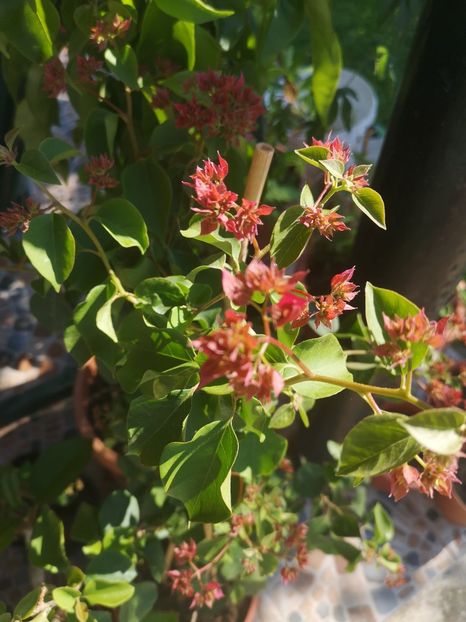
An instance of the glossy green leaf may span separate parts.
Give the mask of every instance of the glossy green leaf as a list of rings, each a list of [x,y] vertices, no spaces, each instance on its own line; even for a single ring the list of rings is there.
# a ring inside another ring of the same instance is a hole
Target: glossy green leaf
[[[295,150],[295,153],[302,159],[309,164],[318,168],[322,169],[321,160],[326,160],[330,151],[326,147],[320,146],[309,146]]]
[[[211,233],[206,235],[201,234],[201,224],[202,218],[196,215],[191,220],[188,229],[179,231],[186,238],[190,239],[194,238],[208,244],[220,249],[228,255],[237,259],[240,251],[240,242],[232,236],[230,237],[223,237],[217,230]]]
[[[30,479],[31,491],[39,502],[51,502],[58,496],[72,483],[78,478],[91,458],[91,442],[87,439],[78,437],[64,440],[44,449],[34,463]]]
[[[53,163],[76,156],[80,155],[79,151],[71,145],[61,139],[49,137],[42,141],[39,146],[39,150],[51,164]]]
[[[14,610],[13,614],[15,618],[24,619],[31,617],[31,616],[41,600],[41,596],[43,591],[42,587],[38,587],[33,590],[24,596],[18,603]]]
[[[136,55],[130,45],[125,45],[121,48],[107,48],[104,54],[107,66],[112,75],[131,89],[136,91],[138,88],[138,64]]]
[[[390,340],[384,328],[383,313],[392,319],[396,315],[402,318],[417,315],[420,311],[419,307],[403,296],[394,291],[373,286],[371,283],[367,282],[365,290],[365,310],[367,325],[374,339],[377,344],[382,344]],[[413,368],[417,368],[422,362],[428,350],[428,345],[424,343],[420,342],[411,345]]]
[[[412,438],[425,448],[438,454],[445,455],[450,455],[455,454],[460,451],[464,443],[464,428],[466,421],[466,414],[462,410],[455,408],[437,408],[423,411],[405,420],[401,421],[402,426],[408,431]]]
[[[178,0],[174,2],[171,0],[156,0],[156,3],[160,9],[169,15],[177,19],[198,24],[233,15],[235,11],[224,9],[219,9],[201,0]]]
[[[314,199],[310,187],[306,184],[303,188],[301,192],[300,199],[300,206],[305,208],[308,207],[313,207],[314,205]]]
[[[99,605],[112,608],[118,607],[133,597],[135,587],[126,582],[110,583],[102,581],[91,580],[86,583],[83,595],[86,601],[91,605]]]
[[[295,354],[313,373],[345,381],[352,381],[352,375],[346,368],[346,356],[336,337],[332,334],[328,334],[321,337],[304,341],[293,348]],[[309,398],[317,399],[331,396],[341,392],[343,388],[329,383],[310,381],[305,381],[293,384],[294,390],[300,395]],[[301,370],[296,366],[291,369],[286,367],[283,373],[284,377],[289,378],[302,374]]]
[[[108,549],[103,551],[99,554],[91,558],[86,570],[87,577],[94,580],[103,580],[111,583],[125,581],[131,582],[137,577],[137,571],[128,555],[120,551],[112,549]]]
[[[157,466],[163,450],[168,443],[178,440],[181,436],[182,424],[189,412],[190,402],[185,396],[172,395],[161,399],[150,399],[141,396],[132,401],[129,409],[127,421],[129,442],[128,443],[128,453],[139,455],[141,462],[146,465]]]
[[[143,253],[146,251],[149,245],[149,240],[146,225],[139,211],[135,208],[133,204],[126,200],[117,198],[108,200],[99,206],[93,218],[98,221],[117,242],[125,248],[136,247]]]
[[[52,594],[53,599],[60,609],[69,613],[73,613],[76,601],[80,598],[80,591],[71,587],[60,587],[53,589]]]
[[[114,153],[115,140],[118,128],[119,118],[117,114],[101,108],[95,108],[85,120],[84,133],[84,138],[86,151],[89,156],[98,156],[104,153],[108,154],[112,157]]]
[[[325,159],[320,162],[321,166],[332,176],[337,179],[342,179],[345,169],[344,163],[339,160],[331,159]]]
[[[329,0],[305,0],[305,8],[309,21],[311,40],[312,61],[314,69],[311,81],[312,92],[316,109],[322,123],[325,127],[328,122],[328,114],[337,90],[342,66],[342,54],[339,41],[332,24],[331,6]]]
[[[122,183],[126,199],[132,202],[142,215],[149,229],[159,240],[163,240],[166,232],[171,212],[172,190],[170,179],[164,169],[158,164],[149,159],[145,159],[132,164],[125,168],[122,175]]]
[[[118,338],[113,324],[112,313],[112,306],[114,302],[118,299],[118,295],[114,295],[106,301],[104,305],[97,311],[96,318],[96,326],[113,341],[116,343],[118,342]]]
[[[17,50],[33,63],[40,63],[50,58],[53,54],[53,35],[45,13],[43,0],[3,0],[0,4],[0,30]]]
[[[16,170],[22,174],[36,181],[51,184],[59,185],[60,181],[54,171],[49,162],[43,153],[36,149],[32,149],[25,151],[19,164],[15,165]]]
[[[119,613],[119,622],[142,622],[145,618],[146,614],[150,612],[158,597],[158,591],[157,586],[154,582],[144,581],[134,585],[135,591],[133,597],[122,606]]]
[[[303,215],[304,211],[301,206],[294,206],[285,210],[279,217],[273,229],[271,240],[271,255],[280,268],[287,267],[299,258],[304,251],[312,233],[312,229],[306,227],[299,222],[299,218]]]
[[[213,69],[214,70],[219,68],[222,60],[222,49],[218,42],[207,29],[201,26],[195,26],[195,69],[198,71]],[[231,181],[229,181],[229,186],[231,189]],[[229,157],[228,159],[229,163],[231,164]]]
[[[371,188],[365,187],[357,190],[351,194],[352,200],[358,207],[365,214],[382,229],[386,229],[385,216],[385,207],[384,202],[380,194]]]
[[[186,21],[177,21],[173,27],[173,38],[183,46],[186,52],[187,58],[187,69],[191,71],[194,67],[196,58],[195,26],[192,22]]]
[[[394,526],[389,514],[378,501],[373,508],[372,512],[374,519],[374,538],[378,545],[383,544],[392,540],[395,534]]]
[[[238,451],[238,442],[230,422],[216,421],[206,425],[197,432],[191,441],[168,444],[161,455],[160,471],[162,482],[167,493],[183,502],[187,509],[190,520],[209,522],[217,522],[225,519],[231,514],[231,492],[230,488],[231,470]]]
[[[128,490],[118,490],[111,493],[104,501],[99,512],[99,524],[105,532],[108,528],[127,527],[134,527],[139,521],[140,517],[139,504],[136,498]]]
[[[275,411],[270,420],[269,427],[273,429],[280,429],[288,427],[293,423],[296,415],[296,411],[290,403],[282,405]]]
[[[240,438],[238,455],[234,465],[233,470],[241,473],[249,467],[252,471],[253,476],[266,476],[271,474],[276,468],[286,454],[287,444],[287,440],[282,436],[271,430],[266,430],[262,440],[257,435],[251,432]]]
[[[385,413],[367,417],[354,426],[347,435],[344,440],[338,467],[338,475],[350,475],[356,477],[370,477],[386,472],[411,460],[422,447],[413,439],[402,424],[403,415]]]
[[[32,219],[28,230],[23,236],[23,248],[29,260],[33,266],[52,286],[58,292],[62,283],[67,279],[73,267],[75,258],[75,240],[67,225],[64,217],[56,214],[44,214]]]
[[[62,523],[51,509],[44,507],[34,523],[29,548],[29,557],[32,564],[44,568],[49,571],[55,573],[69,565],[65,550],[64,528]]]

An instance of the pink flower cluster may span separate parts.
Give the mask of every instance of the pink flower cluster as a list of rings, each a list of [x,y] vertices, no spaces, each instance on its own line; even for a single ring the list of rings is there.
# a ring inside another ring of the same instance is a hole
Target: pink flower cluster
[[[58,57],[51,59],[44,64],[43,73],[43,90],[45,91],[49,98],[57,98],[60,93],[64,92],[66,88],[65,75],[65,69]]]
[[[316,205],[314,206],[305,208],[304,214],[300,217],[299,222],[308,228],[319,230],[320,235],[330,240],[332,239],[335,232],[340,232],[350,230],[343,221],[344,216],[334,211],[326,210]]]
[[[84,167],[85,172],[88,174],[88,184],[96,187],[96,189],[100,189],[113,188],[117,186],[119,182],[109,173],[114,165],[114,160],[110,158],[107,154],[102,154],[98,156],[91,156],[90,161]]]
[[[344,143],[337,137],[331,141],[330,134],[325,142],[314,138],[312,138],[312,146],[322,147],[328,150],[327,159],[337,160],[345,164],[350,160],[351,156],[351,151],[348,145]]]
[[[87,84],[94,85],[97,81],[94,75],[103,68],[103,62],[92,56],[79,56],[78,54],[76,61],[76,69],[78,78],[83,84]]]
[[[112,16],[109,14],[103,19],[99,19],[91,29],[89,39],[95,43],[100,51],[104,50],[111,43],[117,38],[121,36],[128,31],[131,25],[131,19],[129,18],[125,19],[119,15]]]
[[[288,549],[293,551],[293,558],[288,560],[286,564],[282,568],[280,572],[283,583],[286,584],[296,579],[300,568],[304,568],[308,562],[308,549],[306,539],[308,528],[306,524],[302,523],[298,523],[291,527],[291,531],[285,541],[285,547]]]
[[[269,364],[263,361],[260,350],[262,344],[259,340],[251,331],[251,324],[247,322],[244,314],[229,310],[225,314],[225,320],[223,326],[206,336],[201,337],[193,341],[193,346],[206,355],[207,359],[201,367],[199,389],[215,380],[225,376],[236,394],[251,399],[255,397],[264,402],[270,401],[273,393],[277,397],[283,389],[284,381],[280,374]]]
[[[403,318],[396,315],[392,318],[383,313],[384,328],[388,338],[386,343],[376,346],[374,349],[375,354],[382,358],[388,359],[391,367],[404,366],[411,356],[411,348],[412,344],[423,343],[436,347],[440,347],[443,343],[443,334],[448,318],[443,318],[438,322],[430,322],[423,309],[421,309],[417,314]]]
[[[235,275],[223,269],[222,283],[225,294],[234,304],[241,306],[249,304],[255,292],[259,292],[268,297],[274,293],[281,299],[269,306],[268,311],[274,323],[278,327],[290,322],[306,323],[308,317],[307,310],[311,296],[304,290],[297,288],[297,283],[307,275],[306,271],[298,272],[291,276],[287,276],[284,269],[279,269],[274,261],[267,265],[260,261],[253,259],[247,267],[244,273]]]
[[[354,273],[355,266],[343,272],[335,275],[331,278],[331,290],[330,294],[317,297],[313,297],[316,311],[313,315],[315,319],[316,328],[321,323],[330,328],[333,320],[345,311],[355,309],[347,303],[351,302],[358,293],[358,286],[350,281]]]
[[[226,141],[233,144],[237,142],[239,137],[246,136],[254,130],[257,119],[264,111],[260,97],[245,85],[243,76],[224,75],[218,72],[210,70],[198,73],[195,78],[187,81],[184,86],[185,90],[191,94],[189,101],[174,104],[176,119],[176,125],[181,128],[194,128],[206,137],[221,137]]]
[[[406,496],[410,490],[416,490],[432,498],[435,491],[444,496],[452,497],[452,487],[454,483],[461,483],[457,476],[458,464],[458,458],[464,456],[461,453],[456,456],[442,456],[426,451],[423,454],[423,464],[422,471],[419,471],[416,467],[406,464],[394,469],[390,473],[390,495],[397,501]]]
[[[188,565],[190,567],[179,570],[175,569],[167,571],[167,575],[171,582],[172,591],[191,599],[190,609],[200,608],[204,606],[212,608],[215,601],[225,597],[220,584],[216,581],[210,581],[205,584],[202,580],[202,574],[206,568],[197,568],[194,563],[194,559],[197,553],[197,545],[193,539],[188,542],[182,542],[179,546],[174,548],[174,555],[175,563],[180,566]]]
[[[239,240],[251,240],[257,236],[258,226],[262,224],[261,216],[270,214],[274,208],[264,205],[259,205],[252,201],[243,198],[241,204],[237,203],[238,195],[228,189],[224,181],[228,173],[228,162],[218,153],[218,165],[208,159],[204,162],[204,167],[197,167],[196,172],[191,176],[192,182],[182,182],[187,186],[193,188],[195,192],[195,201],[199,206],[191,209],[202,216],[201,233],[205,235],[212,232],[219,226],[230,232]]]
[[[4,230],[8,236],[13,236],[19,231],[25,233],[29,228],[30,221],[34,216],[39,215],[41,211],[39,205],[33,201],[33,199],[28,197],[23,205],[13,202],[12,202],[10,207],[3,211],[0,211],[0,229]]]

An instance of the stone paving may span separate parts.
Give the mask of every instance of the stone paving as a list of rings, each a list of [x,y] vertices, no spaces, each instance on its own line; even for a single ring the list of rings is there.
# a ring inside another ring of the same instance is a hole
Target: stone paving
[[[466,530],[452,525],[440,516],[429,499],[415,493],[396,504],[385,495],[374,491],[370,495],[372,500],[381,502],[391,515],[395,525],[396,533],[392,546],[401,556],[406,567],[406,583],[399,587],[388,587],[386,583],[387,571],[371,563],[361,563],[353,573],[346,572],[346,564],[344,560],[315,551],[311,553],[308,567],[301,574],[296,582],[284,586],[278,576],[273,578],[261,596],[255,622],[409,622],[422,618],[411,618],[409,612],[416,610],[420,595],[424,594],[434,580],[439,581],[438,585],[450,585],[448,577],[455,576],[453,570],[455,562],[466,567]],[[454,622],[465,619],[458,617],[429,617],[434,622]],[[466,584],[463,573],[462,593],[457,595],[457,602],[466,604]],[[451,584],[452,594],[460,582],[456,581]],[[440,579],[448,568],[450,573],[445,579]]]

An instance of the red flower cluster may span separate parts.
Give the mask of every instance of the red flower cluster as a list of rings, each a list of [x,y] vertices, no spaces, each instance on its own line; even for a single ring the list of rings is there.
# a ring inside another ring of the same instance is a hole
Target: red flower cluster
[[[185,564],[188,564],[193,561],[197,553],[197,546],[196,542],[192,539],[188,542],[183,542],[178,546],[174,548],[174,556],[176,564],[181,566]]]
[[[44,64],[43,75],[43,89],[47,94],[49,98],[57,98],[60,93],[64,92],[66,88],[65,75],[65,69],[59,58],[53,58]]]
[[[243,76],[223,75],[217,72],[210,70],[205,72],[198,73],[195,78],[185,82],[185,90],[191,93],[191,97],[187,102],[174,104],[176,116],[176,126],[183,128],[194,128],[199,132],[208,137],[220,136],[230,143],[236,143],[239,137],[247,135],[254,130],[257,118],[264,112],[260,97],[245,85]]]
[[[338,137],[332,140],[331,141],[330,134],[326,141],[322,141],[314,138],[312,138],[312,146],[318,146],[326,148],[328,151],[327,159],[337,160],[345,164],[348,162],[351,156],[351,151],[349,147],[338,138]]]
[[[356,190],[368,186],[367,174],[370,169],[370,165],[351,165],[344,174],[344,178],[351,187],[352,190]]]
[[[167,89],[162,87],[158,87],[155,93],[152,97],[151,103],[154,108],[159,108],[163,109],[167,107],[171,104],[171,97],[170,93]]]
[[[280,572],[283,583],[286,584],[296,579],[298,574],[299,568],[304,568],[308,562],[308,549],[306,539],[308,528],[306,524],[302,523],[297,523],[291,527],[290,533],[285,541],[285,547],[292,550],[294,559],[288,561]]]
[[[110,42],[127,32],[131,25],[131,19],[129,18],[125,19],[118,15],[114,15],[113,17],[109,14],[103,19],[97,21],[95,25],[91,29],[90,36],[90,40],[94,42],[100,51],[104,50]]]
[[[228,189],[224,181],[228,173],[228,162],[218,153],[218,164],[213,163],[210,159],[204,161],[204,167],[196,167],[196,171],[191,177],[194,183],[182,182],[187,186],[193,188],[195,192],[195,200],[200,207],[190,208],[202,216],[201,231],[203,235],[210,233],[220,226],[232,233],[239,240],[252,240],[257,234],[258,226],[262,224],[261,216],[270,214],[273,208],[265,205],[258,205],[254,202],[243,199],[241,205],[237,204],[238,195]]]
[[[415,467],[405,464],[395,469],[390,472],[390,484],[391,482],[390,495],[397,501],[406,496],[410,490],[416,490],[432,498],[435,491],[444,496],[451,498],[453,483],[461,483],[457,476],[458,464],[458,458],[464,454],[459,454],[456,456],[443,456],[426,451],[423,454],[424,467],[422,471],[418,471]]]
[[[342,220],[344,217],[335,211],[325,210],[317,206],[305,208],[304,214],[300,217],[299,222],[308,228],[310,228],[318,230],[321,236],[331,240],[336,231],[346,231],[351,229],[346,226]]]
[[[76,61],[76,66],[77,74],[79,81],[85,84],[89,84],[93,85],[97,81],[94,74],[101,70],[103,66],[103,62],[92,56],[79,56],[78,54]]]
[[[85,165],[84,170],[89,176],[88,181],[89,185],[92,185],[99,189],[113,188],[117,186],[119,182],[108,173],[114,167],[114,160],[110,158],[107,154],[102,154],[98,156],[91,156],[90,162]]]
[[[387,334],[389,339],[387,343],[376,346],[374,349],[375,354],[380,357],[389,359],[391,367],[404,366],[411,356],[411,345],[417,343],[424,343],[435,347],[439,347],[444,343],[443,334],[448,318],[444,318],[438,322],[433,322],[429,321],[423,309],[422,309],[415,315],[402,318],[396,315],[392,318],[383,313],[384,330]]]
[[[269,266],[260,261],[253,259],[243,274],[234,275],[227,270],[223,270],[222,283],[225,294],[234,304],[241,306],[249,304],[255,292],[259,292],[267,296],[273,293],[281,296],[280,300],[270,306],[268,310],[276,326],[281,326],[287,323],[296,321],[303,316],[308,307],[310,296],[307,292],[297,288],[297,283],[305,277],[307,271],[301,271],[291,276],[287,276],[284,269],[279,269],[273,260]]]
[[[34,202],[32,198],[27,198],[24,205],[22,205],[12,202],[10,207],[5,210],[0,212],[0,229],[4,229],[8,236],[13,236],[19,231],[25,233],[29,228],[30,220],[41,212],[39,205]]]
[[[355,267],[354,267],[336,275],[331,280],[331,290],[330,294],[312,298],[317,310],[314,314],[316,327],[321,323],[330,328],[332,321],[346,310],[351,310],[355,308],[348,304],[357,295],[359,290],[357,285],[350,281],[354,273]]]
[[[438,408],[442,407],[459,406],[461,407],[464,403],[463,394],[463,390],[450,386],[438,379],[433,379],[424,387],[427,394],[429,403]]]
[[[192,609],[205,606],[211,609],[215,601],[225,597],[220,584],[216,581],[212,581],[201,585],[201,592],[195,592],[190,607]]]
[[[220,377],[226,377],[236,394],[251,399],[255,397],[264,402],[271,400],[272,393],[278,396],[283,388],[284,382],[280,374],[270,365],[261,360],[259,339],[250,332],[251,324],[245,320],[245,315],[228,310],[225,315],[225,322],[223,326],[207,336],[203,336],[193,342],[193,346],[207,355],[207,361],[201,366],[199,389]]]

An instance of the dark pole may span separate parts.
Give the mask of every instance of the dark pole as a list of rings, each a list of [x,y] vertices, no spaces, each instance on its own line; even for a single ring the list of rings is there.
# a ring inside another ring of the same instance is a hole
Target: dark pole
[[[372,185],[383,195],[386,204],[388,231],[382,231],[367,219],[362,219],[354,247],[352,264],[357,266],[358,281],[362,286],[367,279],[379,286],[395,289],[426,309],[427,313],[434,319],[439,309],[451,296],[466,266],[466,0],[430,0],[426,5],[418,26],[402,84]],[[368,410],[356,395],[345,392],[332,398],[318,402],[312,412],[312,427],[293,438],[295,448],[316,461],[326,457],[326,440],[331,439],[341,441],[349,430]],[[363,307],[362,295],[358,297],[357,307]]]
[[[462,0],[429,0],[420,20],[402,85],[372,185],[385,198],[388,232],[377,230],[367,219],[361,222],[354,249],[354,259],[361,284],[368,280],[378,285],[399,291],[421,306],[434,318],[440,308],[451,296],[466,266],[466,2]]]

